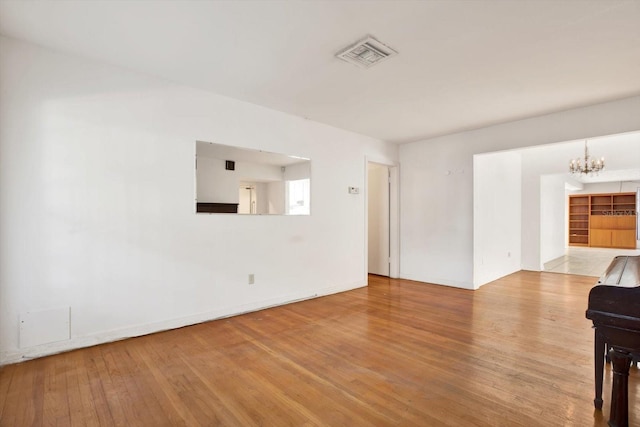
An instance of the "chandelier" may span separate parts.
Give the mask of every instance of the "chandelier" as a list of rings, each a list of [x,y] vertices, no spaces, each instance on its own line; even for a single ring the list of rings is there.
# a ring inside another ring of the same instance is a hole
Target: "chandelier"
[[[577,158],[570,161],[569,168],[569,172],[573,174],[596,174],[605,168],[604,158],[597,160],[591,159],[588,150],[587,141],[585,141],[584,159]]]

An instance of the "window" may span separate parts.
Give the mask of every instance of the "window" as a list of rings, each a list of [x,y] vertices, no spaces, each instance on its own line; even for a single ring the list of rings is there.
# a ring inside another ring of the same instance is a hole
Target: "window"
[[[292,215],[310,215],[310,178],[296,180],[286,181],[286,200],[287,214]]]

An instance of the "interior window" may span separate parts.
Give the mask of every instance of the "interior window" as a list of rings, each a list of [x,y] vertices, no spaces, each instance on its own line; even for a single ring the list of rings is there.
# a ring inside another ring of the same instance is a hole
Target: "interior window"
[[[287,191],[286,195],[287,199],[287,214],[292,215],[310,215],[310,179],[302,179],[286,181],[287,183]]]

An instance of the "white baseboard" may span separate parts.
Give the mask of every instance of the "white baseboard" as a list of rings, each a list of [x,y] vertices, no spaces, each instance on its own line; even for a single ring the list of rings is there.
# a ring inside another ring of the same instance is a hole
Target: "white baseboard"
[[[24,361],[54,354],[144,335],[229,317],[314,298],[347,291],[366,286],[366,280],[353,283],[322,288],[311,292],[304,292],[286,295],[257,302],[205,312],[174,319],[122,328],[80,337],[73,337],[69,340],[51,343],[13,351],[7,351],[0,353],[0,366]]]

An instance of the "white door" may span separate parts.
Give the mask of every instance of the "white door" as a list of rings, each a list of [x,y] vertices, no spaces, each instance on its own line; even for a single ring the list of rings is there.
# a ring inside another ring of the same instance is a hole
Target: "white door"
[[[374,274],[385,276],[389,276],[389,258],[390,254],[389,227],[389,189],[389,167],[374,163],[368,163],[368,184],[367,188],[368,212],[368,272]]]

